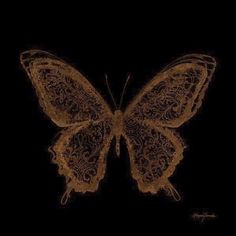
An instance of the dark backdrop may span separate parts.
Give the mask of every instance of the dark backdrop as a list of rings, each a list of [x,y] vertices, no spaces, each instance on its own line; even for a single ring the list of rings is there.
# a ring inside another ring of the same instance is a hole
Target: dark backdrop
[[[6,94],[4,102],[9,110],[12,131],[8,140],[11,145],[7,157],[12,174],[8,175],[11,204],[10,219],[20,223],[18,227],[23,228],[34,225],[37,230],[44,228],[45,223],[51,225],[53,230],[63,228],[75,230],[79,233],[85,226],[88,233],[93,229],[106,232],[112,226],[110,233],[125,232],[127,224],[131,230],[144,229],[158,234],[160,229],[169,230],[178,226],[199,229],[216,228],[226,221],[226,203],[229,195],[227,171],[230,156],[227,152],[229,143],[228,132],[229,117],[228,113],[232,94],[229,91],[233,80],[229,64],[233,57],[231,39],[231,21],[228,17],[223,21],[218,18],[219,14],[227,14],[226,9],[201,9],[194,11],[175,11],[174,5],[172,11],[157,7],[157,13],[153,9],[148,12],[142,8],[138,11],[128,8],[96,11],[96,6],[86,8],[86,12],[77,6],[74,10],[65,8],[60,11],[43,8],[38,11],[25,11],[8,24],[4,36],[7,41],[4,46],[8,71],[4,80],[9,83],[1,92]],[[19,60],[20,52],[33,48],[46,50],[63,59],[78,69],[95,87],[112,107],[111,101],[106,87],[104,73],[108,73],[110,85],[117,102],[128,73],[132,74],[124,100],[123,110],[137,92],[159,71],[166,65],[178,57],[190,53],[203,53],[215,57],[217,61],[217,68],[204,100],[202,107],[195,117],[178,129],[188,146],[184,154],[184,159],[178,166],[171,180],[183,198],[180,202],[174,202],[162,193],[153,196],[140,193],[131,177],[128,153],[123,141],[121,147],[121,158],[115,158],[114,142],[107,157],[107,172],[96,194],[73,194],[67,206],[60,206],[60,198],[65,189],[64,178],[58,175],[56,165],[52,164],[47,148],[59,130],[40,109],[33,87],[20,65]],[[218,217],[202,224],[191,219],[191,214],[204,212],[213,213]]]

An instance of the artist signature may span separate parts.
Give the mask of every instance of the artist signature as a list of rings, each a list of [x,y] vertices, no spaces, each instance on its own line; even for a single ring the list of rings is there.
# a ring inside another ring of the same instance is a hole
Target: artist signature
[[[197,221],[201,223],[203,223],[209,220],[213,220],[217,218],[217,215],[214,213],[202,212],[204,213],[193,213],[191,216],[192,220]]]

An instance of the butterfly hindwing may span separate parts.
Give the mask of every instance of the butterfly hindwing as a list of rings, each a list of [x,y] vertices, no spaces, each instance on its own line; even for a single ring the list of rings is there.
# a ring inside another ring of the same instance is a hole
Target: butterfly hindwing
[[[139,190],[143,192],[157,193],[161,189],[166,189],[170,184],[168,179],[173,173],[175,167],[182,158],[184,146],[183,142],[180,137],[176,136],[171,130],[160,127],[158,127],[151,123],[147,122],[140,122],[134,119],[124,119],[124,136],[126,140],[127,145],[130,157],[131,166],[131,170],[133,178],[137,181]]]
[[[63,131],[62,132],[59,138],[56,143],[50,148],[54,155],[53,161],[59,166],[59,172],[64,175],[67,181],[67,187],[69,191],[82,192],[82,193],[89,192],[93,192],[97,190],[100,180],[104,177],[106,165],[106,157],[112,138],[111,132],[113,124],[112,119],[103,119],[105,120],[97,121],[86,122],[81,126],[75,127],[71,127]]]
[[[89,120],[98,120],[111,115],[111,111],[106,103],[96,90],[93,87],[79,72],[69,65],[47,52],[39,50],[30,50],[22,53],[20,59],[23,66],[31,80],[36,90],[41,105],[44,111],[58,126],[63,127],[69,126],[76,123]]]
[[[128,107],[125,113],[125,116],[135,118],[139,120],[150,120],[156,123],[156,125],[176,128],[192,117],[200,106],[207,87],[214,71],[216,64],[214,58],[204,55],[194,54],[192,55],[188,55],[178,59],[167,67],[153,78],[135,98]]]

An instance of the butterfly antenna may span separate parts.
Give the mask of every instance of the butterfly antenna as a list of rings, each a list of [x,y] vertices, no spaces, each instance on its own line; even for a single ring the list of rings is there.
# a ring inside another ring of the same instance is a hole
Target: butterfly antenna
[[[119,109],[120,109],[123,102],[123,99],[126,88],[129,80],[131,76],[130,73],[127,78],[124,86],[122,92],[120,101],[119,105]]]
[[[108,78],[107,74],[105,74],[106,84],[110,95],[112,99],[114,105],[117,110],[117,105],[114,98],[112,93],[108,82]]]

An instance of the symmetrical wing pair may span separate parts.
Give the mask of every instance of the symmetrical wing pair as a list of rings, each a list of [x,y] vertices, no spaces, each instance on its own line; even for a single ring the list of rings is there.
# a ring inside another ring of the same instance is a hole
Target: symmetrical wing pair
[[[137,182],[139,190],[143,192],[157,193],[161,188],[178,200],[180,197],[168,179],[173,173],[176,166],[183,157],[184,143],[174,130],[193,116],[201,105],[202,100],[216,66],[215,59],[209,56],[197,54],[187,55],[178,59],[169,65],[152,79],[139,93],[133,100],[124,112],[117,110],[113,113],[105,101],[87,79],[71,66],[49,53],[38,50],[31,50],[21,53],[21,62],[33,84],[44,112],[50,117],[53,122],[63,129],[58,139],[51,149],[54,155],[53,160],[59,167],[59,173],[65,176],[67,184],[67,189],[61,203],[66,202],[72,190],[83,193],[96,191],[100,181],[104,176],[106,168],[106,156],[113,138],[116,137],[116,151],[119,156],[119,147],[120,137],[123,136],[126,142],[130,158],[132,176]]]

